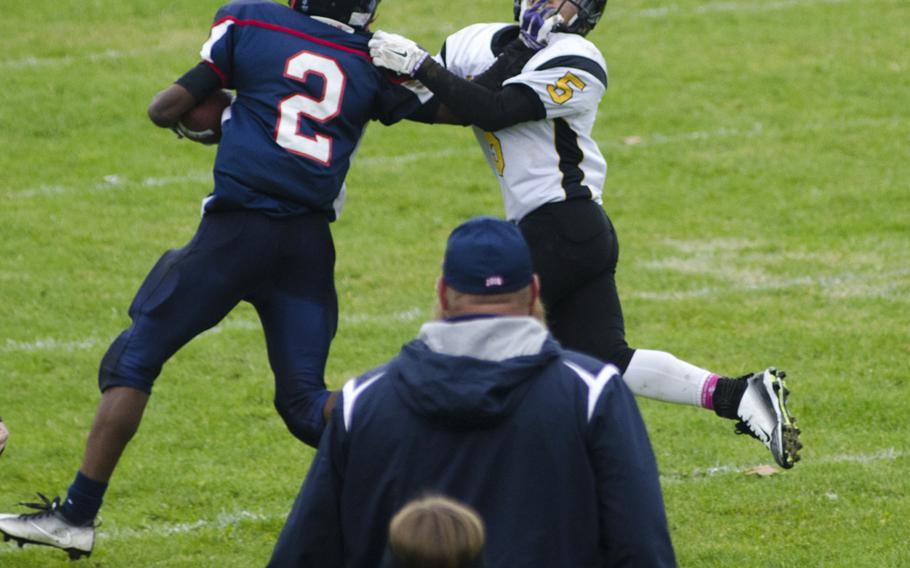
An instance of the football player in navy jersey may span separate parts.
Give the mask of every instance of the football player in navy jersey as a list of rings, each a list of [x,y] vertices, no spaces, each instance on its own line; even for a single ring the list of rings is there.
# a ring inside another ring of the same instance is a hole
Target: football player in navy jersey
[[[337,301],[334,283],[334,249],[329,223],[336,218],[345,198],[344,179],[358,143],[369,120],[393,123],[420,105],[413,93],[393,83],[369,61],[367,27],[380,0],[292,0],[287,7],[268,0],[238,0],[220,8],[201,51],[202,62],[154,97],[147,112],[156,126],[175,127],[188,110],[220,88],[236,90],[236,97],[225,116],[214,168],[214,189],[203,205],[203,216],[195,237],[183,248],[166,252],[146,277],[129,309],[132,324],[112,343],[100,366],[99,385],[103,394],[87,444],[84,459],[64,502],[44,500],[38,513],[0,518],[0,532],[18,541],[66,549],[72,558],[89,554],[93,548],[95,519],[118,459],[138,427],[152,387],[164,363],[192,338],[217,324],[241,301],[249,301],[258,312],[265,334],[270,364],[275,376],[275,405],[291,433],[311,446],[317,443],[334,400],[326,388],[323,376],[328,350],[337,325]]]
[[[607,0],[513,0],[514,15],[520,25],[497,23],[471,25],[449,36],[435,59],[412,40],[377,30],[369,44],[375,64],[418,80],[434,95],[411,118],[418,121],[471,125],[490,166],[501,186],[507,219],[517,223],[530,246],[550,329],[562,345],[617,365],[634,393],[669,402],[713,409],[717,415],[737,421],[736,430],[762,440],[780,466],[788,469],[798,460],[799,432],[788,410],[784,375],[771,368],[735,379],[720,376],[661,351],[631,348],[625,340],[622,310],[615,283],[618,243],[614,229],[602,206],[602,190],[606,174],[606,161],[591,135],[600,101],[607,87],[607,66],[598,48],[584,37],[599,21]]]

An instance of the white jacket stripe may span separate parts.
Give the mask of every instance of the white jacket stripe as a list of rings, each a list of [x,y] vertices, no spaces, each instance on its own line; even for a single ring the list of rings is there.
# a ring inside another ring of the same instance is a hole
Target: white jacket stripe
[[[582,381],[584,381],[588,387],[587,414],[588,421],[590,421],[601,393],[609,380],[615,376],[619,376],[619,371],[614,365],[605,365],[601,371],[595,376],[581,367],[569,361],[565,361],[564,364],[576,373]]]
[[[381,372],[365,380],[358,386],[355,378],[350,380],[343,386],[343,410],[344,422],[346,431],[350,431],[353,409],[357,398],[370,386],[386,373]]]

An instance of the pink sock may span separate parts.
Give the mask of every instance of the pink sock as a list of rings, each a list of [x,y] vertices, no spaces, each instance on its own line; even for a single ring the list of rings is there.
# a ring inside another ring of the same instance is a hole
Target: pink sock
[[[721,376],[712,373],[705,382],[702,389],[701,396],[701,406],[712,411],[714,407],[713,396],[716,388],[717,382]]]

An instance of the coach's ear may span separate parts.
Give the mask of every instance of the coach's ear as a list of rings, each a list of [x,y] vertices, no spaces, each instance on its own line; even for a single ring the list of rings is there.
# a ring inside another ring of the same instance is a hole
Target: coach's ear
[[[446,292],[448,288],[442,277],[439,277],[436,284],[437,300],[443,314],[447,313],[449,309],[449,304]]]
[[[539,278],[535,272],[532,277],[532,281],[530,285],[530,293],[529,311],[532,316],[537,310],[537,303],[539,303],[539,291],[540,287]]]

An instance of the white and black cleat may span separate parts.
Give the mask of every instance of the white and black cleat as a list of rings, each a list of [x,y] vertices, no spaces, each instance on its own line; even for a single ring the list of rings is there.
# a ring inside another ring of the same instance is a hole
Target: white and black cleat
[[[52,501],[39,493],[42,503],[30,503],[25,505],[39,512],[20,515],[0,515],[0,529],[5,541],[15,540],[21,549],[26,543],[63,549],[73,561],[85,556],[90,556],[93,548],[95,536],[95,522],[82,526],[72,524],[61,514],[59,497]]]
[[[792,468],[800,458],[798,453],[802,446],[799,438],[800,432],[795,419],[790,413],[787,404],[789,392],[784,382],[785,374],[772,367],[747,377],[748,384],[737,411],[740,420],[736,425],[737,432],[748,434],[760,440],[769,448],[776,463],[786,469]]]

